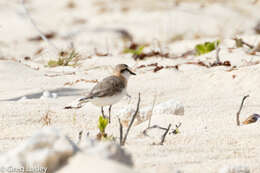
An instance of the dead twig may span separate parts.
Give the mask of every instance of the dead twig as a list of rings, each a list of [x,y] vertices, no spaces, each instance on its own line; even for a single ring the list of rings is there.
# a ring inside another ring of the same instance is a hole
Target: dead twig
[[[157,63],[154,63],[146,65],[141,65],[137,67],[138,69],[141,68],[150,67],[154,67],[153,71],[154,73],[159,71],[164,68],[167,69],[174,69],[179,70],[179,65],[170,66],[170,65],[165,66],[161,65],[160,65]]]
[[[179,58],[186,58],[188,56],[193,56],[197,53],[196,52],[195,50],[189,50],[185,52],[180,55]]]
[[[122,139],[123,130],[122,125],[120,120],[119,118],[120,130],[120,145],[123,145],[121,146],[125,145],[125,143],[127,139],[128,134],[130,130],[137,115],[139,111],[140,101],[141,100],[140,97],[140,92],[138,95],[138,101],[136,110],[133,116],[132,117],[132,118],[128,127],[126,133]]]
[[[157,96],[157,94],[154,96],[153,103],[151,110],[147,113],[148,120],[149,118],[148,125],[148,129],[150,126],[151,122],[151,118],[153,114],[153,110],[156,102]]]
[[[166,136],[168,133],[171,127],[171,124],[169,124],[167,129],[163,135],[161,140],[160,145],[164,145],[163,144],[165,140]]]
[[[147,131],[152,129],[157,128],[161,130],[165,130],[166,132],[167,128],[162,127],[158,125],[154,125],[152,126],[151,126],[147,128],[143,131],[143,134],[146,136],[148,136]]]
[[[123,128],[120,118],[118,118],[119,124],[120,138],[120,145],[124,145],[122,144],[123,134]]]
[[[254,46],[246,42],[241,38],[234,38],[232,39],[236,42],[236,46],[239,47],[243,47],[241,46],[245,45],[251,49],[255,48],[254,47]]]
[[[243,107],[244,102],[247,97],[249,97],[249,95],[247,95],[243,97],[240,107],[236,115],[236,118],[237,126],[240,126],[240,119],[239,118],[241,111]]]
[[[21,0],[21,3],[24,9],[26,15],[35,29],[36,29],[42,39],[43,40],[49,45],[56,51],[60,50],[53,44],[53,43],[48,40],[48,39],[38,27],[36,23],[30,15],[28,10],[25,5],[25,0]]]

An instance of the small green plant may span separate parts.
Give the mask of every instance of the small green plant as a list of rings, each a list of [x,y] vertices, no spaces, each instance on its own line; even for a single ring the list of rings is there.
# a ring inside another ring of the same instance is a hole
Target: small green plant
[[[79,53],[78,53],[73,49],[68,53],[63,53],[65,52],[60,53],[60,58],[59,56],[58,60],[50,60],[48,61],[48,65],[46,66],[50,67],[65,66],[76,66],[78,63],[80,57]]]
[[[106,139],[107,138],[107,134],[105,132],[107,126],[109,122],[109,121],[108,119],[103,117],[104,116],[100,116],[98,122],[99,133],[97,135],[97,139],[102,140],[102,139]]]
[[[99,119],[98,123],[98,127],[101,133],[105,133],[106,126],[107,126],[109,121],[107,120],[109,119],[102,117],[104,116],[100,116]]]
[[[143,50],[145,46],[139,46],[135,48],[126,48],[124,49],[124,53],[130,53],[134,56],[138,56],[142,54],[143,52]]]
[[[196,54],[197,56],[205,54],[210,52],[216,49],[220,43],[220,41],[218,40],[216,41],[210,42],[206,42],[202,44],[198,44],[195,46]]]

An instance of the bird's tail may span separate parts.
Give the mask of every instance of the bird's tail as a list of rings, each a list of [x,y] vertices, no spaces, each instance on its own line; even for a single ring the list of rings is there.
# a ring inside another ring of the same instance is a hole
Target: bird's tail
[[[86,97],[82,98],[81,98],[74,101],[70,104],[64,107],[64,109],[78,109],[82,107],[88,102],[88,98]]]

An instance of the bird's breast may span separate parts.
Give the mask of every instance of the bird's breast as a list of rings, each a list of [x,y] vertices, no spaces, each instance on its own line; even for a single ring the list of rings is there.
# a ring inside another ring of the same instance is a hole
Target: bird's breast
[[[91,103],[92,103],[97,106],[105,106],[112,105],[118,102],[125,96],[127,92],[126,93],[126,89],[123,89],[121,92],[110,96],[102,97],[96,97],[92,99],[91,98]]]

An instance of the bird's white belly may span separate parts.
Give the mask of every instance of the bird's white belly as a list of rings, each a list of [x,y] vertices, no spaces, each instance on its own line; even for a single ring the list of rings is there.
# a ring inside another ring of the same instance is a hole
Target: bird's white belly
[[[120,93],[116,94],[112,96],[102,97],[97,97],[90,100],[91,102],[92,103],[97,106],[105,106],[112,105],[120,101],[126,94],[126,90],[124,90]]]

